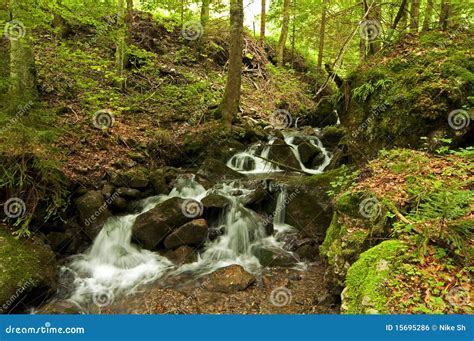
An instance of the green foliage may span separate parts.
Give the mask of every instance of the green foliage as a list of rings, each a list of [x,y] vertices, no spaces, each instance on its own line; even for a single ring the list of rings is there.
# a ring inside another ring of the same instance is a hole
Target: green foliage
[[[343,166],[342,169],[342,174],[335,177],[334,181],[330,181],[330,188],[326,193],[331,197],[336,197],[341,192],[349,190],[351,186],[355,184],[355,181],[359,174],[359,170],[350,171],[350,168]]]
[[[382,91],[386,89],[393,84],[393,79],[382,78],[374,82],[370,81],[354,89],[353,90],[353,95],[355,99],[362,103],[366,101],[370,96],[378,91]]]

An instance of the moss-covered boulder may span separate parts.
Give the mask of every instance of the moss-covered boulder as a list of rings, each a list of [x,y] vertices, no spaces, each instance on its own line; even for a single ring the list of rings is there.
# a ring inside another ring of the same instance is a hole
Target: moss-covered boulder
[[[90,239],[94,239],[98,234],[108,218],[112,215],[101,191],[89,191],[74,201],[79,216],[79,220],[87,235]]]
[[[361,254],[359,259],[350,267],[347,273],[346,286],[341,295],[342,300],[341,311],[348,314],[385,314],[390,313],[387,304],[388,297],[387,282],[393,269],[395,264],[399,261],[398,257],[404,254],[408,247],[401,240],[387,240]]]
[[[13,237],[10,230],[3,224],[0,228],[0,311],[7,314],[21,299],[24,302],[32,302],[38,297],[44,298],[54,293],[57,287],[56,276],[56,261],[54,253],[42,241],[35,237],[28,240],[19,240]]]

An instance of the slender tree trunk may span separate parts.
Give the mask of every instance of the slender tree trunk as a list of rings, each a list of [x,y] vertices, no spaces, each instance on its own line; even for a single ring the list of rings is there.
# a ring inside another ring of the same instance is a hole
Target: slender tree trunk
[[[382,14],[382,5],[381,0],[375,0],[374,9],[374,14],[372,18],[372,20],[373,20],[378,23],[380,29],[381,28]],[[375,39],[370,42],[370,46],[371,54],[374,54],[381,50],[381,45],[380,36],[382,32],[378,32],[377,38],[376,36]]]
[[[13,103],[20,100],[23,101],[34,100],[38,98],[39,96],[37,88],[37,75],[36,71],[34,53],[31,46],[31,39],[29,29],[30,28],[18,26],[19,30],[14,32],[21,32],[20,34],[9,38],[10,42],[10,73],[9,92]],[[10,4],[10,18],[21,23],[26,22],[18,15],[19,11],[17,11],[20,4],[19,0],[13,0]]]
[[[292,7],[293,5],[293,10],[292,26],[291,45],[291,60],[292,68],[294,65],[295,52],[296,36],[296,1],[298,0],[293,0]]]
[[[402,2],[400,6],[394,21],[392,25],[392,30],[395,30],[402,19],[405,19],[404,28],[406,25],[406,9],[408,0],[402,0]]]
[[[266,0],[261,0],[261,16],[260,21],[261,19],[260,28],[260,41],[263,43],[265,39],[266,31]]]
[[[230,38],[229,59],[228,76],[223,101],[221,107],[222,112],[225,125],[229,129],[231,128],[234,115],[238,112],[240,103],[241,89],[242,56],[243,40],[243,20],[244,16],[243,9],[243,0],[231,0],[230,5]]]
[[[448,29],[451,12],[451,5],[450,0],[442,0],[441,4],[440,19],[439,24],[442,31],[446,31]]]
[[[117,7],[117,26],[118,34],[116,50],[115,58],[116,60],[116,69],[118,78],[117,83],[119,88],[122,89],[125,87],[124,71],[126,63],[126,35],[127,33],[125,15],[126,15],[125,0],[118,0]]]
[[[201,13],[201,24],[203,27],[204,28],[206,27],[209,21],[210,17],[210,0],[202,0]]]
[[[431,24],[431,20],[433,12],[433,8],[434,4],[433,5],[433,0],[428,0],[427,3],[425,12],[425,16],[422,29],[424,31],[428,31],[430,28]]]
[[[327,11],[328,0],[323,0],[322,6],[321,19],[320,29],[319,36],[319,44],[318,57],[317,64],[319,69],[322,69],[322,63],[324,50],[325,36],[326,17]]]
[[[292,0],[283,0],[283,18],[281,31],[277,47],[276,56],[277,61],[277,65],[282,66],[284,63],[284,51],[287,38],[288,34],[288,30],[290,13],[290,1]]]
[[[410,31],[413,33],[417,33],[419,28],[419,24],[420,4],[420,0],[412,0],[411,2],[410,21]]]
[[[360,60],[365,60],[367,56],[367,54],[366,39],[361,35],[360,34],[359,49],[359,54]],[[364,1],[362,1],[362,15],[364,15],[366,11],[366,2]],[[355,0],[359,5],[360,1],[359,0]]]

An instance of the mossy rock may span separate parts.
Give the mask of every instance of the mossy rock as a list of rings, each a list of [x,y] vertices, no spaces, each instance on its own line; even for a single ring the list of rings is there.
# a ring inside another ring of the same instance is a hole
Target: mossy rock
[[[36,237],[26,240],[21,240],[14,238],[9,230],[6,226],[2,225],[0,228],[0,310],[4,313],[9,312],[16,302],[25,298],[25,296],[32,296],[23,301],[28,302],[33,301],[35,297],[46,297],[55,292],[57,286],[56,277],[56,261],[55,256],[49,247]]]
[[[349,314],[386,314],[390,313],[386,305],[389,293],[386,289],[386,283],[389,279],[395,264],[400,261],[407,248],[406,244],[399,240],[387,240],[361,254],[360,258],[351,266],[347,273],[346,283],[346,287],[341,295],[342,299],[341,312]]]

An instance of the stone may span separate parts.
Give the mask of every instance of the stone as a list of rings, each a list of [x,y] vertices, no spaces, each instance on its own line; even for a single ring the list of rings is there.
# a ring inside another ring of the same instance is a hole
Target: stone
[[[40,314],[55,315],[66,314],[70,315],[79,314],[83,314],[84,312],[79,305],[75,304],[72,300],[62,300],[60,301],[53,301],[48,303],[44,306],[39,309],[37,313]]]
[[[127,209],[128,205],[128,201],[122,197],[118,196],[116,196],[111,203],[111,207],[115,210],[121,212],[125,211]]]
[[[79,217],[80,225],[84,228],[86,235],[93,240],[98,234],[108,218],[112,215],[109,210],[102,194],[100,191],[89,191],[74,201]]]
[[[346,129],[336,126],[327,126],[329,127],[325,127],[322,131],[321,141],[325,148],[327,148],[331,150],[338,146],[338,145],[342,139],[343,139],[346,134]]]
[[[164,244],[167,249],[174,249],[180,246],[186,245],[191,246],[198,246],[202,244],[205,240],[208,234],[208,225],[205,219],[197,219],[189,222],[185,224],[177,229],[165,239]]]
[[[201,201],[202,203],[205,208],[223,208],[230,204],[229,200],[225,197],[216,193],[211,193],[204,197]]]
[[[150,182],[146,177],[144,174],[140,173],[137,172],[136,174],[132,174],[130,178],[129,185],[129,187],[136,189],[142,189],[148,187],[148,186]]]
[[[159,170],[157,170],[152,173],[150,177],[151,186],[152,186],[156,194],[169,194],[170,190],[170,189],[166,180],[166,177],[163,171]]]
[[[15,238],[8,227],[4,225],[0,225],[0,313],[9,313],[16,305],[20,301],[26,304],[45,299],[56,292],[57,286],[56,267],[57,267],[55,255],[50,248],[41,240],[34,236],[26,240]],[[23,307],[22,304],[17,307]]]
[[[242,179],[246,178],[246,176],[240,173],[235,171],[228,167],[222,162],[215,159],[209,158],[204,161],[197,173],[197,175],[202,177],[207,180],[212,184],[213,184],[227,180],[231,180]]]
[[[116,192],[122,197],[126,199],[135,200],[140,199],[142,196],[141,191],[137,189],[125,187],[119,187]]]
[[[173,197],[159,204],[154,208],[138,216],[132,228],[132,239],[144,248],[150,250],[154,250],[162,240],[176,229],[181,226],[197,217],[193,217],[188,214],[185,216],[185,205],[191,201],[176,197]]]
[[[268,158],[270,160],[276,162],[278,167],[283,168],[286,166],[288,170],[301,169],[299,163],[290,146],[285,143],[284,141],[280,140],[276,140],[271,146],[269,151]]]
[[[300,144],[299,143],[298,148],[297,147],[300,157],[301,161],[306,167],[311,166],[313,159],[317,156],[322,155],[322,151],[319,147],[315,146],[308,142],[304,142]],[[324,157],[323,155],[323,159],[324,161]]]
[[[245,271],[243,267],[239,265],[234,264],[217,270],[206,277],[205,282],[206,283],[205,288],[210,291],[226,293],[233,293],[238,291],[242,291],[246,289],[255,282],[256,279],[255,276]]]

